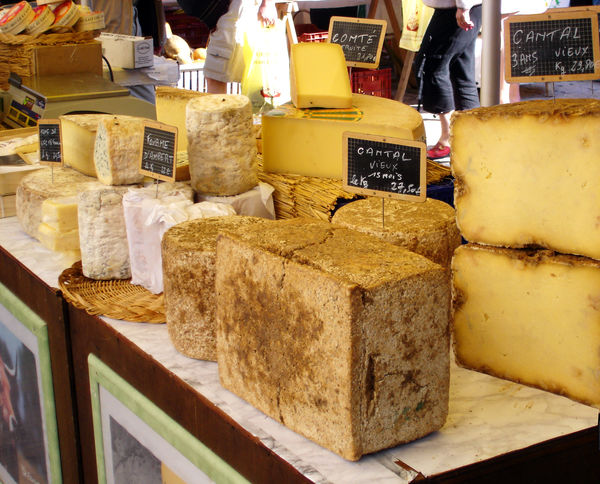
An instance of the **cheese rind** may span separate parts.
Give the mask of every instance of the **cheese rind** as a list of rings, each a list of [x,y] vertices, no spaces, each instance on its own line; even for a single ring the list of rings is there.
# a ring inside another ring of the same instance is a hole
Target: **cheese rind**
[[[290,74],[291,96],[293,104],[298,108],[350,108],[352,104],[352,92],[345,57],[341,45],[333,43],[318,43],[297,43],[291,45],[290,54]]]
[[[343,163],[343,133],[347,131],[365,134],[389,136],[410,140],[425,141],[425,131],[422,117],[416,110],[409,106],[393,100],[372,96],[353,94],[352,99],[353,108],[338,110],[323,110],[297,109],[289,103],[278,107],[262,116],[263,158],[263,168],[265,172],[285,173],[337,179],[342,179]]]
[[[249,98],[242,95],[207,95],[190,100],[186,109],[186,125],[188,140],[189,163],[192,187],[198,192],[207,195],[227,196],[240,194],[252,189],[258,184],[256,156],[257,152],[254,134],[252,111]]]
[[[204,218],[183,222],[171,228],[164,234],[161,246],[163,271],[165,314],[169,336],[177,350],[188,357],[216,362],[216,314],[215,269],[217,235],[223,231],[241,232],[249,225],[262,223],[264,219],[254,217],[232,216]]]
[[[362,455],[416,439],[441,427],[447,415],[449,375],[449,287],[446,274],[440,266],[423,257],[359,232],[308,219],[268,221],[245,230],[243,235],[220,234],[217,244],[216,279],[217,301],[217,356],[221,384],[273,418],[347,459],[356,460]]]
[[[517,248],[533,245],[548,248],[562,253],[575,254],[600,259],[600,129],[600,101],[589,99],[558,99],[547,101],[534,101],[483,108],[456,113],[452,122],[452,168],[455,178],[455,204],[459,229],[464,237],[471,242]]]
[[[139,172],[144,128],[144,119],[131,116],[118,115],[120,116],[110,116],[99,119],[94,148],[94,162],[98,179],[102,183],[106,185],[128,185],[142,182],[144,175]]]
[[[122,199],[129,187],[108,187],[102,186],[82,191],[78,196],[78,218],[82,269],[83,275],[89,278],[98,280],[119,279],[126,279],[131,277],[130,264],[125,222],[122,204]]]
[[[588,258],[555,254],[550,251],[528,251],[520,249],[506,249],[470,244],[457,249],[453,261],[453,321],[454,347],[458,363],[466,367],[563,395],[575,400],[595,406],[600,406],[600,262]]]
[[[380,198],[369,197],[365,199],[354,201],[343,206],[338,209],[331,220],[332,224],[343,226],[376,236],[388,242],[424,256],[448,269],[455,249],[461,244],[461,239],[455,220],[455,211],[451,206],[441,201],[429,198],[423,203],[418,203],[395,199],[386,200],[382,211],[382,203]]]

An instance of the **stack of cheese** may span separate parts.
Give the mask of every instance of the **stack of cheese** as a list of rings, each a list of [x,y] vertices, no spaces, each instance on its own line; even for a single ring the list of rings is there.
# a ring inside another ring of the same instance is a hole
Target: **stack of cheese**
[[[448,328],[450,293],[446,272],[438,265],[421,256],[357,231],[310,219],[270,220],[236,216],[188,221],[167,230],[162,243],[168,333],[176,348],[188,356],[218,361],[221,384],[268,415],[345,458],[353,461],[368,453],[419,438],[442,427],[448,411],[449,369],[449,335]]]
[[[187,180],[191,178],[198,200],[229,204],[241,215],[257,216],[270,218],[274,217],[272,189],[267,183],[258,183],[255,133],[249,100],[244,96],[218,96],[176,88],[159,86],[156,90],[156,101],[157,121],[178,127],[177,180]]]
[[[452,121],[452,168],[456,177],[455,200],[458,224],[462,235],[471,243],[456,250],[453,262],[454,297],[453,302],[455,350],[458,362],[464,366],[557,393],[594,406],[600,406],[600,104],[597,100],[563,99],[552,101],[536,101],[478,109],[457,114]]]
[[[88,277],[98,279],[123,278],[129,277],[129,264],[121,201],[122,196],[130,185],[139,184],[143,179],[137,168],[143,133],[143,119],[129,116],[97,115],[62,116],[63,154],[65,168],[41,169],[22,180],[17,190],[17,215],[25,232],[38,239],[50,249],[64,251],[81,250],[83,273]]]
[[[263,158],[263,167],[266,172],[287,173],[316,177],[342,179],[343,151],[342,134],[347,131],[373,135],[382,135],[412,140],[425,140],[425,131],[421,115],[411,107],[389,99],[352,93],[343,50],[338,44],[326,43],[300,43],[291,46],[291,92],[293,105],[289,104],[282,105],[262,116]]]

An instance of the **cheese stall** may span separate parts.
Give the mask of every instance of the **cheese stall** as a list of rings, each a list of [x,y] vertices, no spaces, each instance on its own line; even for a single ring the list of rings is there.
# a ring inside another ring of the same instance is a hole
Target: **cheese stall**
[[[290,45],[289,101],[260,111],[244,94],[211,94],[158,85],[153,117],[134,113],[55,113],[38,117],[35,127],[0,130],[0,409],[0,481],[5,482],[299,482],[329,483],[492,482],[594,482],[600,474],[599,420],[600,392],[600,292],[598,135],[600,106],[597,100],[543,100],[464,111],[453,118],[452,172],[426,158],[426,131],[420,112],[395,100],[352,92],[347,48],[331,41]],[[385,21],[333,18],[364,38],[385,32]],[[433,198],[431,188],[452,173],[455,186],[453,204]],[[381,44],[369,56],[377,66]]]

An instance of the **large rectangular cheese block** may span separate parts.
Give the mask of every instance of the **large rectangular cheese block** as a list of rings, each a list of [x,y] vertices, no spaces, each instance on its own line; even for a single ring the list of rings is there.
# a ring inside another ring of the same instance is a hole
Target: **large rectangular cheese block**
[[[508,249],[471,244],[457,248],[453,261],[453,327],[455,352],[458,362],[463,366],[559,394],[590,405],[600,406],[600,262],[588,258],[556,254],[551,251],[530,251],[522,249]]]
[[[389,136],[412,140],[425,141],[425,131],[421,115],[411,107],[396,101],[380,97],[357,94],[352,94],[353,107],[348,109],[298,109],[290,104],[282,105],[262,116],[263,158],[263,168],[265,172],[288,173],[309,176],[342,179],[343,149],[342,134],[347,131],[365,134]]]
[[[178,132],[177,145],[179,151],[187,151],[188,146],[186,125],[186,107],[188,102],[195,97],[206,95],[207,93],[165,86],[156,86],[156,121],[177,127]]]
[[[64,165],[72,168],[88,176],[96,177],[96,170],[94,162],[94,147],[99,120],[110,115],[102,114],[74,114],[60,116],[62,143],[62,154]]]
[[[243,234],[221,234],[218,239],[216,263],[217,357],[220,378],[222,385],[271,417],[347,459],[356,460],[362,455],[416,439],[440,428],[444,423],[448,409],[449,367],[449,306],[450,289],[445,271],[438,265],[421,256],[357,231],[333,226],[325,221],[294,219],[273,221],[247,227]]]
[[[344,53],[341,45],[333,43],[300,43],[292,44],[290,48],[290,82],[292,103],[298,108],[350,108],[352,104],[352,92]]]
[[[455,114],[452,123],[452,168],[455,178],[455,204],[459,229],[464,237],[471,242],[516,248],[536,245],[564,253],[582,255],[600,259],[600,100],[557,99],[545,101],[534,101],[476,109]]]

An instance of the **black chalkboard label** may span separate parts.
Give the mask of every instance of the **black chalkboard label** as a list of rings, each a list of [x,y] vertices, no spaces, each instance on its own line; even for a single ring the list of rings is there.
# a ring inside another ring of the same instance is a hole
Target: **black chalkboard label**
[[[141,153],[141,163],[140,172],[152,178],[165,181],[175,181],[175,177],[176,173],[175,169],[177,146],[177,127],[155,122],[146,122],[144,128],[144,135]]]
[[[40,153],[40,164],[49,165],[51,166],[62,165],[62,146],[61,125],[59,119],[40,119],[38,122],[38,130]]]
[[[535,15],[517,15],[507,18],[505,26],[505,76],[508,82],[548,82],[572,80],[588,80],[600,78],[599,59],[599,50],[598,16],[594,12],[574,11],[562,11],[557,13],[551,12]]]
[[[328,36],[328,41],[332,43],[340,44],[344,52],[347,65],[351,67],[374,68],[378,68],[387,24],[386,20],[342,17],[333,16],[330,20]]]
[[[344,188],[351,192],[374,196],[420,201],[426,201],[426,145],[422,142],[397,138],[363,134],[350,132],[345,132],[343,136],[343,180]]]

